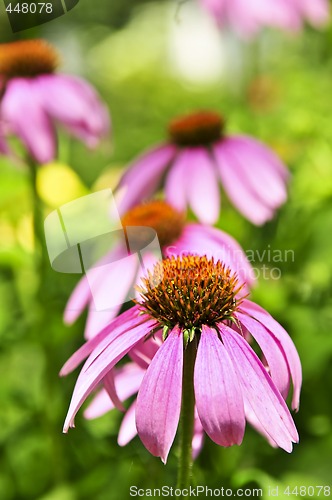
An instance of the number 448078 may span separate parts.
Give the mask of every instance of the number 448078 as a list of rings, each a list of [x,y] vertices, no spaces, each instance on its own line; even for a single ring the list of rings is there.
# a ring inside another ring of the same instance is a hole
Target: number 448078
[[[48,14],[52,13],[53,9],[53,7],[52,3],[44,3],[40,2],[36,3],[28,3],[24,2],[26,3],[17,3],[13,8],[11,3],[6,7],[6,11],[10,13],[17,13],[26,14],[30,13],[32,14],[39,13],[39,14],[44,12]]]
[[[324,497],[330,496],[331,492],[331,487],[326,485],[327,486],[296,486],[292,488],[289,486],[283,491],[284,495],[290,496],[311,497],[316,496],[314,497],[320,496]]]

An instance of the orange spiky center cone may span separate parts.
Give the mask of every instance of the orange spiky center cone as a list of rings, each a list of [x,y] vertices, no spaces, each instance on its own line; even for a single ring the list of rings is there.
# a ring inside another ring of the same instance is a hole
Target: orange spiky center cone
[[[218,113],[211,111],[201,111],[196,113],[175,118],[170,124],[168,128],[169,136],[171,141],[179,146],[203,146],[208,145],[219,140],[222,134],[224,124],[224,120]]]
[[[149,272],[148,277],[142,279],[142,284],[138,289],[142,299],[140,304],[143,311],[156,319],[165,327],[172,328],[177,325],[185,330],[200,329],[203,325],[216,326],[220,321],[231,320],[240,303],[236,297],[242,286],[239,285],[236,275],[220,261],[215,261],[204,256],[187,255],[176,257],[168,258],[155,264],[153,271]]]
[[[43,74],[53,73],[58,65],[59,57],[55,49],[47,42],[41,39],[25,40],[2,44],[0,44],[0,75],[8,79],[19,77],[26,77],[31,78]]]
[[[181,235],[185,222],[184,214],[179,212],[169,204],[160,200],[156,200],[135,207],[127,212],[122,219],[122,224],[125,229],[128,226],[138,226],[152,228],[156,231],[161,247],[166,246],[172,243]],[[139,236],[143,242],[146,240],[143,228]]]

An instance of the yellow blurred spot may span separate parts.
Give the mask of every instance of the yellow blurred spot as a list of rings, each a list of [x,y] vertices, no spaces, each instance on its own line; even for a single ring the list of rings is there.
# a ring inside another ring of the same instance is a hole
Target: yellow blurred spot
[[[29,252],[34,252],[34,237],[33,222],[32,213],[25,215],[20,219],[16,228],[16,237],[18,242],[22,247],[25,250]]]
[[[79,197],[83,196],[89,193],[88,189],[84,186],[79,177],[70,167],[64,164],[54,162],[42,167],[38,170],[37,183],[38,194],[45,204],[52,208],[56,208]]]
[[[0,232],[1,236],[0,243],[0,250],[6,249],[15,245],[15,234],[13,226],[7,221],[5,220],[0,220]]]

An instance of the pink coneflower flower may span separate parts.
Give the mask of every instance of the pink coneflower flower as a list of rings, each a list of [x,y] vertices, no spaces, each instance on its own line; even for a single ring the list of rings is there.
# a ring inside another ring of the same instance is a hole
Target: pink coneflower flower
[[[115,391],[119,401],[125,401],[129,398],[137,393],[147,369],[153,357],[162,343],[161,336],[156,336],[147,342],[141,341],[132,351],[127,354],[136,361],[127,363],[121,367],[113,369],[114,385]],[[97,393],[89,405],[84,412],[85,419],[95,419],[111,411],[117,407],[111,398],[109,393],[104,386]],[[127,445],[137,434],[135,418],[136,402],[136,398],[129,407],[124,416],[119,430],[117,442],[121,446]],[[193,458],[196,458],[202,447],[204,434],[196,411],[194,430],[192,442]],[[125,409],[120,407],[121,410]]]
[[[253,0],[249,1],[243,0],[200,0],[202,5],[216,20],[220,26],[229,26],[236,31],[238,35],[247,38],[257,34],[264,26],[273,27],[292,32],[301,29],[303,22],[307,21],[315,27],[319,27],[327,23],[329,16],[329,4],[327,0]]]
[[[201,223],[214,224],[218,218],[220,209],[220,196],[218,182],[219,180],[230,200],[245,217],[255,224],[259,225],[272,218],[275,211],[286,199],[286,183],[288,176],[287,170],[275,154],[263,144],[248,136],[227,136],[224,132],[224,121],[216,112],[201,112],[176,119],[169,126],[169,141],[152,149],[138,158],[124,174],[118,186],[123,199],[119,202],[119,209],[122,214],[144,199],[149,198],[164,183],[166,200],[182,212],[188,204]]]
[[[246,420],[251,421],[266,435],[272,444],[291,453],[293,443],[299,440],[293,420],[284,400],[288,393],[291,379],[294,387],[292,402],[293,409],[298,409],[301,380],[301,365],[294,344],[283,328],[263,309],[246,299],[238,299],[239,286],[236,276],[222,263],[205,257],[188,255],[184,257],[170,258],[158,262],[141,287],[141,302],[120,316],[95,337],[89,341],[67,362],[62,371],[64,376],[88,356],[78,378],[64,426],[65,433],[74,425],[74,418],[84,401],[120,360],[141,341],[163,331],[164,342],[153,357],[145,373],[138,392],[136,410],[136,425],[139,436],[146,448],[165,462],[177,430],[182,403],[187,396],[186,390],[182,391],[182,387],[192,387],[199,420],[204,430],[213,441],[222,446],[229,446],[242,443]],[[261,350],[263,357],[261,361],[246,339],[251,335]],[[190,373],[183,368],[189,365],[191,360],[193,369],[190,381],[182,375]]]
[[[158,236],[163,255],[168,256],[182,255],[186,253],[205,254],[209,257],[213,256],[227,264],[233,271],[237,273],[241,282],[247,283],[242,292],[247,293],[254,282],[253,271],[240,245],[229,235],[219,229],[194,223],[186,223],[184,215],[164,201],[153,201],[135,207],[127,212],[122,219],[124,229],[135,226],[153,228]],[[116,316],[133,285],[140,280],[140,272],[138,260],[129,260],[124,258],[128,256],[128,251],[125,244],[119,244],[103,259],[107,261],[117,261],[117,265],[109,270],[102,265],[89,270],[80,281],[73,292],[67,304],[64,316],[65,322],[70,324],[81,314],[85,307],[89,304],[89,312],[85,335],[89,339],[103,328]],[[100,303],[110,303],[109,309],[96,311],[94,297]],[[151,258],[149,263],[149,255],[145,255],[144,263],[148,268],[155,259]],[[140,230],[140,235],[142,239],[140,247],[144,249],[144,231]]]
[[[106,108],[101,102],[95,90],[83,79],[73,76],[59,74],[55,73],[58,62],[58,56],[53,47],[43,40],[25,40],[0,45],[0,88],[1,92],[0,109],[0,153],[9,154],[9,148],[6,138],[11,135],[17,136],[21,140],[31,157],[41,165],[54,159],[57,151],[57,140],[55,128],[57,123],[62,124],[67,131],[82,141],[89,147],[95,147],[101,138],[107,134],[109,129],[109,117]]]

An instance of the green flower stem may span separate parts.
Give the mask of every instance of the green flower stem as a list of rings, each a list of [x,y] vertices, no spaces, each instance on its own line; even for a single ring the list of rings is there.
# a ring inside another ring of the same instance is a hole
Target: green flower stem
[[[39,196],[37,186],[37,171],[38,167],[34,161],[28,157],[27,162],[30,170],[31,178],[31,183],[33,207],[33,222],[35,242],[36,252],[36,268],[40,281],[39,283],[38,298],[39,299],[44,287],[44,278],[47,273],[49,265],[46,249],[44,230],[44,217],[43,204]]]
[[[51,401],[55,398],[58,366],[54,366],[54,354],[50,332],[50,313],[53,309],[54,293],[49,283],[51,268],[47,251],[44,228],[44,206],[42,201],[39,196],[37,185],[37,175],[38,165],[29,157],[26,161],[30,171],[31,190],[33,207],[33,220],[35,251],[35,270],[38,281],[35,298],[35,302],[36,310],[34,311],[33,334],[43,348],[47,362],[47,366],[44,375],[44,389]],[[59,438],[59,432],[58,423],[54,418],[54,405],[50,404],[43,409],[41,416],[40,414],[41,426],[45,435],[51,438],[53,451],[51,468],[53,483],[56,484],[64,480],[64,471],[62,466],[64,458]]]
[[[194,418],[195,402],[193,378],[197,347],[196,338],[194,337],[193,341],[189,342],[184,352],[183,376],[182,397],[182,406],[180,422],[180,448],[178,472],[177,488],[183,489],[185,488],[189,488],[191,480],[193,459],[192,458],[192,441],[194,429]]]

